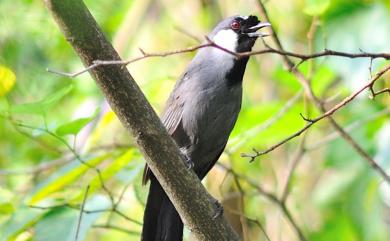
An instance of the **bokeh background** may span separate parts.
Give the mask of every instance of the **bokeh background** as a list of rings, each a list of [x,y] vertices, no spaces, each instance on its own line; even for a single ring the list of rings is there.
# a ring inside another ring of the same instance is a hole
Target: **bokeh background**
[[[68,78],[47,72],[46,68],[73,73],[83,68],[79,59],[61,34],[42,1],[24,0],[17,1],[1,0],[0,5],[0,240],[62,241],[77,240],[113,241],[118,240],[139,240],[144,206],[148,188],[140,186],[144,160],[132,141],[104,100],[100,91],[88,74]],[[241,157],[241,153],[253,154],[252,148],[263,150],[303,127],[305,122],[298,113],[314,118],[320,114],[313,104],[306,98],[296,77],[284,68],[281,56],[272,54],[251,57],[244,80],[244,93],[242,110],[225,152],[217,165],[203,182],[211,194],[223,202],[226,215],[245,240],[303,240],[296,234],[299,229],[307,240],[347,241],[351,240],[383,241],[390,240],[390,188],[359,154],[335,132],[326,120],[321,121],[308,130],[306,134],[249,163],[249,159]],[[148,52],[162,52],[197,45],[219,20],[234,14],[259,14],[259,3],[255,0],[240,1],[226,0],[220,1],[208,0],[190,1],[168,0],[86,0],[86,4],[106,35],[124,59],[140,56],[139,47]],[[386,0],[267,0],[265,4],[273,26],[286,50],[301,53],[319,52],[325,48],[353,52],[390,52],[390,2]],[[333,115],[352,136],[385,170],[390,171],[390,97],[386,93],[370,100],[368,91]],[[370,79],[370,71],[374,73],[387,64],[384,60],[356,59],[328,57],[304,62],[298,67],[311,81],[314,91],[330,108]],[[149,58],[132,64],[127,67],[157,112],[161,112],[170,91],[194,53],[186,53],[163,58]],[[390,75],[386,74],[374,87],[379,90],[390,86]],[[193,241],[190,232],[186,230],[184,239]],[[259,50],[265,47],[259,40],[254,49]],[[273,46],[272,38],[264,38],[265,42]],[[79,223],[80,208],[84,205],[84,212]]]

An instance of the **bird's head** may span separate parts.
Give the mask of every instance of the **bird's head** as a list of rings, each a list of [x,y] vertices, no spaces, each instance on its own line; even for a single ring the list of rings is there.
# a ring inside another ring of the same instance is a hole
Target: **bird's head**
[[[233,16],[225,19],[217,25],[208,37],[218,45],[224,48],[237,53],[251,51],[252,48],[257,38],[267,36],[267,34],[261,33],[257,31],[264,27],[270,26],[270,24],[266,22],[260,22],[256,16],[251,15],[249,16]]]

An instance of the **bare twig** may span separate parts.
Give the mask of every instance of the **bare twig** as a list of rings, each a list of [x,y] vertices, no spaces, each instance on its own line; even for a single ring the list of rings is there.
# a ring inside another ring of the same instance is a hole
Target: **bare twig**
[[[266,239],[266,240],[271,241],[271,240],[265,229],[261,223],[258,219],[255,219],[248,217],[243,213],[236,210],[234,210],[230,208],[228,208],[227,211],[229,211],[231,213],[238,215],[246,220],[255,224],[258,226],[261,231]]]
[[[250,138],[255,136],[267,129],[283,117],[297,102],[301,97],[303,92],[304,91],[300,90],[290,99],[271,117],[262,123],[241,133],[237,136],[228,142],[233,143],[238,142],[238,144],[233,144],[233,146],[229,148],[229,152],[233,152],[237,149]]]
[[[141,235],[140,232],[135,231],[126,229],[115,225],[109,224],[96,224],[91,227],[95,228],[108,229],[117,231],[125,233],[129,235],[134,235],[139,236]]]
[[[59,136],[52,131],[48,129],[47,128],[47,127],[43,128],[30,126],[23,123],[17,122],[11,120],[14,125],[25,128],[34,130],[38,130],[46,133],[61,142],[74,156],[80,163],[91,169],[92,169],[97,173],[102,189],[106,192],[110,199],[112,204],[114,204],[114,200],[113,195],[106,186],[103,179],[100,169],[96,167],[91,165],[82,158],[77,152],[65,139],[60,136]]]
[[[291,135],[287,137],[281,141],[276,144],[273,145],[267,149],[263,151],[259,151],[253,148],[252,150],[254,153],[255,154],[251,154],[243,153],[241,155],[241,157],[248,158],[250,158],[250,162],[252,162],[258,157],[269,153],[279,147],[288,142],[296,137],[300,136],[300,135],[312,126],[315,122],[309,122],[311,123],[307,123],[303,128]]]
[[[242,157],[249,157],[251,162],[256,158],[260,156],[268,153],[272,151],[291,140],[299,136],[313,125],[319,121],[323,119],[332,115],[341,108],[353,100],[357,96],[362,92],[367,89],[371,86],[385,73],[390,70],[390,65],[389,65],[377,73],[372,80],[371,80],[366,84],[337,104],[335,106],[318,117],[313,119],[310,119],[303,117],[307,124],[301,129],[274,145],[263,151],[258,151],[254,149],[254,154],[242,154]],[[390,184],[390,176],[386,174],[386,172],[376,164],[376,162],[371,158],[369,158],[369,163],[374,169],[378,171],[385,180]]]
[[[221,163],[217,163],[217,165],[232,175],[236,178],[244,181],[257,191],[259,194],[265,197],[270,201],[275,204],[280,208],[290,224],[293,228],[301,241],[306,241],[306,239],[301,229],[287,207],[285,202],[278,198],[276,194],[270,192],[265,190],[259,185],[244,175],[239,174],[236,172],[231,168]]]
[[[182,53],[186,53],[195,51],[201,48],[208,47],[212,46],[214,44],[208,43],[204,44],[203,44],[183,49],[176,50],[157,53],[146,53],[144,50],[140,49],[140,51],[142,55],[141,56],[132,58],[128,60],[123,61],[119,60],[95,60],[93,64],[83,69],[73,73],[69,73],[48,69],[47,70],[48,72],[68,77],[73,78],[87,72],[100,66],[111,65],[121,65],[125,66],[131,63],[133,63],[141,60],[146,58],[157,57],[164,57],[178,54]]]
[[[42,147],[48,150],[58,154],[62,154],[63,152],[61,149],[56,146],[45,142],[39,138],[34,136],[15,125],[13,125],[13,126],[17,132],[24,136],[28,138],[32,141],[36,143]],[[5,119],[9,119],[13,124],[15,121],[12,116],[0,116],[3,117]]]
[[[357,96],[362,92],[368,88],[371,88],[380,77],[390,70],[390,65],[389,65],[377,73],[368,83],[352,94],[336,105],[331,109],[327,111],[322,115],[314,119],[308,120],[310,122],[317,122],[317,121],[329,116],[333,114],[342,107],[349,103],[350,102]],[[382,93],[387,92],[386,90],[384,91],[380,91],[375,94],[376,95],[380,92]]]
[[[272,53],[284,56],[297,58],[304,61],[321,57],[332,56],[342,57],[349,58],[373,58],[371,59],[382,58],[388,61],[390,58],[390,53],[370,53],[366,52],[362,53],[351,53],[332,50],[326,49],[321,52],[310,54],[304,54],[296,53],[288,51],[279,50],[271,48],[267,49],[242,53],[237,55],[240,57],[244,57],[246,56],[259,55],[268,53]]]
[[[374,91],[373,87],[371,85],[370,89],[372,96],[371,94],[370,98],[373,99],[378,95],[385,93],[388,93],[390,96],[390,88],[385,88],[381,90],[377,91]]]
[[[5,169],[0,170],[0,176],[3,175],[35,175],[42,172],[49,170],[56,167],[61,166],[70,162],[74,160],[73,156],[71,157],[65,156],[65,157],[55,160],[49,162],[45,162],[37,165],[35,166],[29,167],[19,170],[11,170]]]
[[[369,122],[378,118],[389,115],[390,113],[390,109],[385,109],[383,110],[378,112],[366,117],[367,118],[360,119],[350,124],[344,128],[345,131],[350,132],[355,129],[360,127]],[[314,143],[307,146],[304,148],[308,151],[322,147],[326,144],[334,140],[340,136],[338,132],[336,131],[328,135]]]
[[[298,148],[291,162],[291,167],[288,173],[287,180],[281,196],[280,201],[285,203],[290,192],[292,179],[295,171],[300,161],[304,155],[306,150],[305,149],[305,135],[301,140]]]
[[[78,239],[80,228],[82,220],[83,212],[87,198],[90,186],[88,185],[86,188],[82,203],[80,210],[77,226],[75,238],[75,241],[79,240]]]
[[[130,64],[147,58],[158,57],[165,57],[184,53],[193,52],[199,49],[209,47],[213,47],[221,50],[234,56],[238,59],[255,55],[272,54],[276,54],[287,57],[292,57],[300,59],[299,65],[300,64],[307,60],[322,57],[330,56],[334,56],[350,58],[368,58],[372,59],[381,58],[388,60],[390,59],[390,53],[370,53],[366,52],[356,53],[350,53],[326,49],[322,52],[311,54],[303,54],[280,50],[269,47],[266,49],[255,51],[239,53],[233,52],[229,50],[218,45],[206,36],[206,43],[186,48],[156,53],[149,53],[140,48],[141,56],[135,57],[124,61],[120,60],[95,60],[92,65],[80,70],[73,73],[69,73],[50,69],[47,69],[48,72],[72,78],[76,77],[80,75],[96,68],[100,66],[115,65],[121,65],[125,66]],[[294,65],[290,67],[292,69],[298,65]]]
[[[186,30],[185,28],[179,26],[175,26],[174,29],[180,33],[184,34],[184,35],[189,37],[189,38],[194,40],[195,41],[199,43],[201,43],[202,39]]]
[[[283,55],[283,59],[285,64],[292,72],[297,78],[301,84],[304,88],[307,95],[311,100],[313,100],[319,110],[324,113],[332,125],[340,135],[348,144],[352,146],[359,155],[376,171],[390,184],[390,177],[386,173],[360,145],[338,124],[333,118],[326,110],[323,103],[314,93],[310,85],[310,81],[306,79],[306,78],[298,69],[294,68],[294,63],[290,59],[288,55]],[[270,22],[266,9],[262,1],[258,0],[257,2],[258,4],[259,10],[265,21]],[[272,33],[272,37],[277,47],[280,51],[284,51],[282,45],[276,33],[271,26]],[[386,72],[388,71],[389,66],[387,69],[385,68],[377,74],[378,78]],[[310,122],[301,133],[311,126],[314,123]],[[335,55],[344,56],[340,52]],[[362,50],[360,54],[365,55],[365,54]],[[370,86],[367,87],[371,87],[375,81],[375,79]],[[384,59],[389,59],[388,57],[384,56]],[[377,56],[367,56],[372,58]],[[354,56],[358,57],[359,54]],[[300,135],[299,132],[296,136]],[[289,138],[291,139],[295,137]],[[382,71],[384,72],[381,74]]]
[[[87,214],[94,213],[103,213],[112,212],[117,214],[128,221],[129,221],[135,224],[142,226],[142,223],[136,220],[129,217],[116,209],[110,208],[106,209],[102,209],[88,210],[84,209],[83,212],[83,213]],[[29,205],[30,208],[33,208],[43,210],[48,210],[52,209],[65,207],[77,210],[80,210],[80,205],[73,205],[69,203],[65,203],[61,204],[48,206],[43,206]]]

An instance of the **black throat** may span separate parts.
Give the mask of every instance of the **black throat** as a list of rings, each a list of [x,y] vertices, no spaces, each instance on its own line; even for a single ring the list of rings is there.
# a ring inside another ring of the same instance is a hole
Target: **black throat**
[[[226,75],[227,85],[230,87],[237,85],[242,83],[243,77],[247,63],[249,59],[249,57],[245,57],[237,60],[236,59],[233,66],[230,70]]]

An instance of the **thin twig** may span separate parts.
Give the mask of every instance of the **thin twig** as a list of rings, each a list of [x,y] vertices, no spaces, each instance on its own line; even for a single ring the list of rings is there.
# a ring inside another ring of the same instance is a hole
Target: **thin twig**
[[[123,213],[118,210],[117,207],[119,203],[123,196],[123,192],[120,197],[117,203],[115,201],[113,195],[110,191],[105,185],[101,171],[96,167],[91,165],[87,162],[82,159],[82,158],[76,151],[67,141],[53,132],[45,128],[40,128],[31,126],[13,121],[12,123],[17,126],[29,129],[38,130],[46,133],[55,138],[65,145],[67,148],[74,156],[78,161],[89,168],[94,170],[97,173],[101,187],[106,192],[110,199],[112,208],[111,209],[99,210],[88,211],[84,210],[83,213],[101,212],[105,212],[109,211],[115,213],[129,221],[130,221],[139,225],[142,225],[142,223],[129,217]],[[69,204],[64,204],[53,206],[53,208],[61,206],[65,207],[76,208]],[[35,205],[31,207],[38,208]],[[47,210],[50,207],[46,207]]]
[[[374,91],[373,88],[370,88],[372,95],[371,94],[370,98],[373,99],[378,95],[385,93],[388,93],[390,96],[390,88],[385,88],[381,90],[377,91]]]
[[[75,241],[78,241],[78,238],[81,225],[82,220],[83,212],[87,198],[90,186],[88,185],[86,188],[84,196],[80,210],[77,226],[75,238]]]
[[[299,136],[307,130],[313,125],[319,121],[323,119],[332,115],[341,108],[353,100],[357,96],[362,92],[371,86],[385,73],[390,70],[390,65],[389,65],[377,73],[371,81],[363,86],[342,101],[335,105],[335,106],[318,117],[313,119],[310,119],[303,117],[307,124],[301,129],[276,144],[273,145],[264,151],[260,151],[254,150],[255,154],[241,154],[242,157],[246,157],[250,158],[250,161],[254,161],[258,157],[262,155],[266,154],[272,151],[286,143],[292,139]],[[386,181],[386,182],[390,183],[390,177],[373,159],[369,157],[368,160],[369,164],[376,170],[377,170]],[[343,129],[342,131],[346,133]],[[348,138],[347,136],[343,138]]]
[[[175,26],[174,29],[180,33],[181,33],[193,40],[199,43],[201,43],[202,39],[186,30],[185,28],[179,26]]]
[[[141,56],[132,58],[124,61],[118,60],[95,60],[93,65],[91,65],[83,69],[73,73],[69,73],[48,69],[47,70],[48,72],[68,77],[73,78],[87,72],[100,66],[111,65],[121,65],[125,66],[131,63],[133,63],[141,60],[146,58],[157,57],[164,57],[174,55],[181,53],[186,53],[195,51],[201,48],[208,47],[212,46],[214,44],[210,43],[205,43],[207,44],[203,44],[183,49],[180,49],[176,50],[157,53],[146,53],[144,50],[140,49],[140,51],[142,55]]]
[[[390,177],[386,173],[373,159],[344,129],[335,121],[331,115],[326,115],[331,124],[345,141],[352,146],[353,149],[376,171],[390,184]],[[286,66],[291,69],[292,73],[296,76],[299,81],[304,88],[306,93],[311,100],[313,100],[319,110],[325,114],[328,114],[323,103],[314,93],[312,87],[311,89],[310,83],[302,73],[298,69],[294,69],[294,63],[290,60],[288,55],[283,55],[283,59]],[[259,10],[265,21],[270,22],[267,11],[262,1],[258,0],[257,2],[258,4]],[[271,25],[272,37],[279,51],[284,51],[281,43],[273,27]],[[338,56],[342,56],[343,54],[337,52]],[[360,54],[365,55],[365,54],[362,50]],[[376,56],[368,56],[371,58]],[[389,58],[385,56],[385,59],[389,59]],[[383,71],[386,72],[388,69]],[[357,57],[359,55],[354,55]],[[306,128],[307,130],[310,126]],[[309,125],[312,125],[310,122]],[[370,87],[372,88],[372,84]]]
[[[12,121],[13,124],[17,126],[29,129],[35,130],[39,130],[46,133],[59,141],[66,146],[66,147],[74,156],[79,162],[89,168],[94,170],[97,173],[102,189],[106,192],[110,199],[112,204],[114,204],[114,200],[113,195],[106,186],[103,179],[100,169],[96,167],[91,165],[87,162],[82,159],[82,158],[77,152],[65,139],[60,136],[59,136],[52,131],[46,128],[35,127],[18,122]]]
[[[276,54],[287,57],[292,57],[300,59],[300,64],[307,60],[322,57],[330,56],[334,56],[350,58],[368,58],[372,59],[381,58],[388,60],[390,59],[390,53],[370,53],[366,52],[356,53],[350,53],[326,49],[322,52],[311,54],[302,54],[286,51],[275,49],[269,47],[266,49],[255,51],[239,53],[233,52],[229,50],[218,45],[206,36],[206,43],[186,48],[156,53],[149,53],[140,48],[141,56],[135,57],[124,61],[120,60],[95,60],[92,65],[89,66],[73,73],[69,73],[50,69],[47,69],[48,72],[72,78],[76,77],[100,66],[113,65],[121,65],[125,66],[130,64],[147,58],[158,57],[165,57],[184,53],[193,52],[199,49],[209,47],[213,47],[221,50],[234,56],[238,59],[255,55],[270,54]],[[296,65],[292,65],[291,68]]]
[[[239,215],[239,216],[244,218],[244,219],[257,225],[263,234],[266,239],[266,240],[271,241],[271,240],[264,227],[258,219],[253,219],[248,217],[243,213],[239,211],[229,208],[226,210],[233,214]]]
[[[265,190],[259,185],[244,175],[239,174],[232,169],[221,163],[217,163],[217,165],[234,176],[235,177],[244,181],[257,191],[259,194],[265,197],[270,201],[275,204],[280,208],[290,224],[293,228],[301,241],[306,241],[306,239],[303,233],[303,232],[292,215],[284,202],[276,196],[276,194],[270,192]]]
[[[390,109],[388,108],[368,116],[366,118],[360,119],[350,124],[344,128],[345,131],[350,132],[355,129],[360,127],[369,122],[376,119],[390,114]],[[326,144],[334,140],[340,136],[338,132],[334,130],[334,132],[328,135],[314,143],[307,146],[304,148],[308,151],[311,151],[318,148],[322,147]]]
[[[1,169],[0,172],[0,176],[5,175],[35,175],[42,172],[46,171],[55,167],[61,166],[70,162],[74,160],[73,156],[71,157],[66,156],[62,158],[48,162],[41,163],[35,166],[29,167],[19,170],[15,170]]]
[[[365,85],[356,91],[339,103],[329,110],[327,111],[322,115],[314,119],[306,120],[310,122],[316,122],[335,113],[337,111],[342,107],[346,105],[362,92],[368,88],[372,87],[378,79],[390,70],[390,65],[380,71]],[[387,91],[384,91],[380,93],[383,93]]]
[[[279,120],[295,105],[302,95],[303,91],[301,90],[300,90],[290,99],[273,115],[265,121],[262,123],[241,133],[228,142],[233,143],[237,141],[238,142],[237,144],[233,144],[233,146],[229,148],[229,152],[233,152],[236,150],[243,144],[247,141],[247,139],[255,136],[262,132],[270,127]]]
[[[140,222],[136,220],[129,217],[120,211],[116,209],[114,210],[112,210],[120,216],[127,220],[137,224],[141,226],[143,225],[142,222]]]
[[[291,188],[291,183],[294,175],[293,175],[300,161],[304,155],[306,150],[305,149],[305,135],[301,140],[298,148],[291,162],[292,163],[291,166],[290,170],[288,172],[287,180],[280,199],[281,199],[281,201],[285,203],[290,192]]]
[[[142,226],[142,222],[140,222],[136,220],[129,217],[116,209],[110,208],[106,209],[102,209],[88,210],[85,209],[84,208],[83,213],[87,214],[96,213],[103,213],[112,212],[117,214],[127,220],[135,224]],[[77,210],[80,210],[80,206],[78,205],[73,205],[68,203],[64,203],[62,204],[47,206],[43,206],[29,205],[30,208],[33,208],[43,210],[47,210],[52,209],[65,207]]]
[[[131,230],[126,229],[115,225],[109,224],[96,224],[91,227],[94,228],[109,229],[125,233],[129,235],[133,235],[140,236],[141,234],[139,232]]]
[[[247,158],[251,158],[250,162],[252,162],[258,157],[269,153],[286,143],[295,138],[299,136],[312,126],[315,122],[308,122],[303,128],[298,131],[287,137],[281,141],[271,146],[267,149],[263,151],[259,151],[255,149],[253,149],[254,154],[250,154],[244,153],[241,154],[241,157]]]

